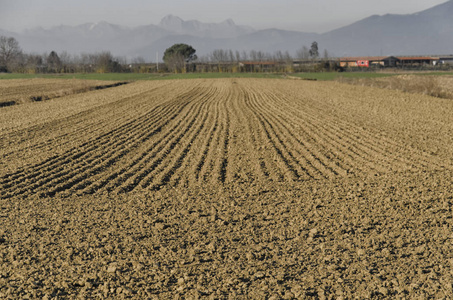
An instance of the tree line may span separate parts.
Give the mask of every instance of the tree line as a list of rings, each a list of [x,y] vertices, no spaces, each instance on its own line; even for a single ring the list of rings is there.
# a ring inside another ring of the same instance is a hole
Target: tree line
[[[117,72],[125,72],[127,68],[126,58],[114,57],[111,53],[107,51],[96,53],[83,53],[79,55],[72,55],[64,51],[58,54],[54,51],[42,54],[28,54],[23,52],[18,43],[13,37],[8,37],[0,36],[0,72],[32,73],[89,73],[96,72],[100,73]]]
[[[165,72],[256,72],[264,71],[275,72],[283,72],[300,71],[304,68],[313,68],[317,66],[313,64],[298,65],[294,61],[305,62],[316,60],[319,66],[319,59],[318,44],[314,41],[310,48],[304,46],[296,52],[295,58],[288,52],[277,51],[273,53],[267,53],[259,50],[239,51],[217,49],[208,54],[198,57],[195,50],[192,46],[184,44],[176,44],[168,48],[165,52],[163,58],[165,64],[147,63],[145,59],[141,57],[134,58],[129,63],[125,57],[115,57],[108,51],[96,53],[83,53],[79,55],[72,55],[66,52],[53,52],[41,54],[28,54],[21,49],[17,40],[12,37],[0,36],[0,72],[31,73],[86,73],[139,72],[143,73],[160,71]],[[326,50],[323,57],[327,60],[329,56]]]
[[[318,44],[315,40],[309,48],[304,46],[296,52],[296,57],[292,56],[288,51],[277,51],[273,53],[269,53],[255,50],[245,51],[238,51],[219,49],[214,50],[210,53],[197,58],[195,54],[196,50],[192,46],[185,44],[176,44],[169,48],[165,51],[164,60],[168,69],[174,72],[259,72],[263,71],[276,72],[310,71],[331,70],[337,69],[336,63],[329,59],[329,54],[327,50],[324,50],[322,59],[320,57]]]

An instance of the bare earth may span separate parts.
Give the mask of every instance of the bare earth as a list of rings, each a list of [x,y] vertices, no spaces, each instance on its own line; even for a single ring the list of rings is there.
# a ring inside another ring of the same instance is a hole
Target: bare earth
[[[0,108],[2,104],[14,102],[14,104],[21,104],[33,101],[42,101],[68,95],[81,93],[90,90],[98,88],[99,89],[106,86],[118,84],[118,82],[110,82],[90,80],[68,79],[64,80],[58,79],[44,79],[34,78],[34,79],[0,80]]]
[[[0,108],[0,299],[36,298],[187,299],[304,299],[398,298],[447,299],[453,295],[452,171],[453,161],[453,101],[402,92],[328,82],[256,79],[220,79],[141,82],[44,101]]]

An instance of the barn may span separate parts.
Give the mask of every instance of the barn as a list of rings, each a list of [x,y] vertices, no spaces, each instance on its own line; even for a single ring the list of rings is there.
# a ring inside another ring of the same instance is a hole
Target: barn
[[[453,55],[448,55],[450,56],[443,56],[439,57],[439,62],[440,64],[449,65],[453,65]]]
[[[404,67],[431,65],[436,65],[439,61],[439,57],[423,56],[408,56],[404,57],[398,57],[400,61],[401,66]]]
[[[242,68],[244,68],[245,72],[249,72],[266,71],[271,71],[277,64],[276,62],[272,61],[244,61],[246,62],[242,62],[238,65]]]

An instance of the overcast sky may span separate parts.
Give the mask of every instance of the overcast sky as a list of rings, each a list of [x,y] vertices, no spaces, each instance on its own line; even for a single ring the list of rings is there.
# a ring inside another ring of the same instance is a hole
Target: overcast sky
[[[0,29],[12,31],[18,31],[39,26],[46,28],[61,25],[77,25],[90,22],[105,21],[116,24],[131,26],[158,24],[163,17],[169,14],[178,16],[185,20],[196,19],[203,22],[220,22],[231,17],[238,25],[248,25],[258,29],[273,27],[277,28],[320,33],[346,25],[374,14],[408,14],[424,10],[447,1],[448,0],[0,0]]]

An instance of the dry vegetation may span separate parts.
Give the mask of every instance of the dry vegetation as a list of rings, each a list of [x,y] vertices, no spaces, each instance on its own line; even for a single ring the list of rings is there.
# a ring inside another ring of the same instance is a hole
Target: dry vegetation
[[[405,92],[429,95],[435,97],[449,99],[453,99],[453,77],[449,76],[432,76],[404,75],[399,75],[399,76],[379,78],[341,78],[336,81],[358,85],[382,88],[393,90],[397,90]]]
[[[195,80],[140,82],[105,90],[67,96],[50,101],[1,108],[0,124],[0,298],[121,298],[152,299],[185,298],[231,299],[434,298],[448,298],[453,294],[452,183],[452,101],[420,95],[326,82],[250,79]]]

